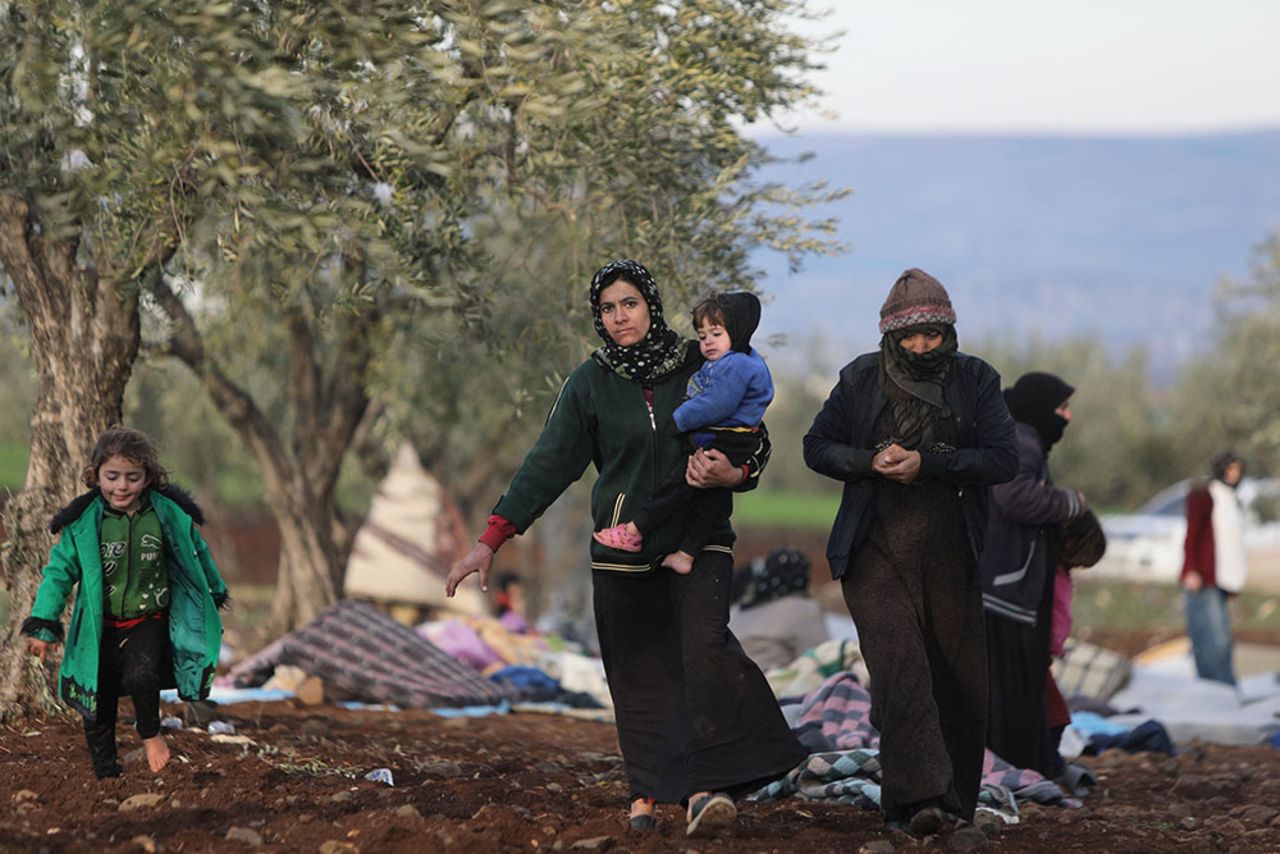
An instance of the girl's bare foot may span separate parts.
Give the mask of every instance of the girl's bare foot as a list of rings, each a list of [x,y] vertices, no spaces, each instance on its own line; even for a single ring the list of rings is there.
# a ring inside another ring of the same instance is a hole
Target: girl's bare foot
[[[157,772],[163,769],[170,759],[170,751],[162,735],[158,734],[152,738],[142,739],[149,767],[152,772]]]
[[[685,551],[678,551],[668,555],[663,560],[662,565],[680,574],[685,575],[689,574],[692,570],[693,566],[693,557]]]

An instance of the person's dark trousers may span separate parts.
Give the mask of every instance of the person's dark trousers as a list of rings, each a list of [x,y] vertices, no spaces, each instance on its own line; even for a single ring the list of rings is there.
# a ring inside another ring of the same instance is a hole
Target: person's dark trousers
[[[687,513],[682,536],[682,550],[692,555],[698,554],[708,543],[712,532],[732,515],[732,491],[726,488],[703,489],[691,486],[686,482],[686,470],[689,458],[697,449],[692,445],[631,520],[645,537],[682,512]],[[709,448],[722,451],[734,467],[745,465],[760,447],[759,433],[723,430],[714,432],[715,438]]]
[[[846,604],[855,623],[870,676],[871,722],[879,731],[882,774],[881,804],[887,821],[906,822],[922,807],[937,806],[969,821],[975,812],[983,767],[987,684],[983,607],[975,569],[962,550],[962,530],[953,537],[955,547],[934,555],[917,568],[897,568],[875,542],[864,543],[840,580]]]
[[[1066,763],[1060,752],[1061,739],[1067,726],[1071,724],[1071,713],[1051,671],[1046,676],[1046,718],[1049,729],[1049,746],[1051,750],[1050,763],[1051,777],[1056,778],[1063,772]]]
[[[630,790],[628,800],[649,796],[661,803],[679,803],[696,791],[735,791],[788,773],[808,755],[790,730],[767,681],[728,628],[731,555],[705,551],[696,556],[693,573],[593,571],[594,608],[602,658],[615,711],[618,736]]]
[[[153,738],[160,730],[160,692],[168,656],[167,619],[150,619],[129,628],[104,627],[100,652],[98,706],[95,721],[85,720],[86,740],[94,770],[98,778],[117,776],[122,772],[118,762],[115,730],[120,696],[132,697],[136,718],[136,729],[142,739]]]

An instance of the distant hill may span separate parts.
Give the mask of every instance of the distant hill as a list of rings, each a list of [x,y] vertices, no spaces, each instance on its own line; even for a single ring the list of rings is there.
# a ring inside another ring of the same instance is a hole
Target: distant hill
[[[1227,135],[1137,138],[806,136],[763,140],[781,158],[812,151],[812,160],[772,165],[765,175],[792,183],[819,178],[854,189],[853,195],[829,210],[841,220],[840,236],[853,247],[847,255],[811,260],[793,277],[779,258],[760,255],[772,301],[766,308],[763,334],[787,333],[791,344],[778,358],[792,361],[818,326],[838,342],[836,356],[863,351],[876,344],[876,310],[899,272],[910,265],[924,268],[947,284],[958,310],[961,341],[1007,333],[1020,340],[1034,333],[1051,339],[1092,331],[1123,349],[1140,341],[1176,364],[1204,347],[1212,316],[1211,296],[1221,275],[1246,276],[1254,246],[1280,225],[1280,130]]]

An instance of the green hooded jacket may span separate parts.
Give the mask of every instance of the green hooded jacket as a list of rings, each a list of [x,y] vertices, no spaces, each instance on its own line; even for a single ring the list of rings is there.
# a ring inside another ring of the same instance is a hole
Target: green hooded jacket
[[[685,445],[674,423],[673,412],[684,400],[687,381],[704,361],[695,342],[690,344],[684,366],[653,384],[653,403],[651,411],[642,386],[588,359],[572,372],[561,388],[540,435],[493,511],[523,533],[593,463],[598,473],[591,495],[592,527],[599,529],[629,521],[681,458]],[[591,567],[596,570],[638,573],[651,571],[661,556],[680,548],[683,520],[671,520],[645,538],[643,550],[634,554],[614,550],[591,541]],[[759,451],[749,464],[749,478],[737,491],[754,489],[771,450],[765,433]],[[728,521],[718,526],[704,550],[731,554],[735,536]]]
[[[79,585],[72,609],[70,627],[60,671],[60,693],[64,701],[92,722],[97,716],[100,645],[103,629],[103,571],[100,554],[100,531],[105,502],[96,490],[80,496],[53,518],[51,532],[63,531],[45,566],[30,617],[23,623],[22,633],[50,642],[64,639],[60,617],[73,586]],[[222,628],[218,608],[228,601],[227,589],[196,526],[204,517],[192,499],[178,488],[148,489],[165,538],[171,596],[167,620],[172,653],[173,672],[168,683],[185,701],[207,698],[221,646]]]

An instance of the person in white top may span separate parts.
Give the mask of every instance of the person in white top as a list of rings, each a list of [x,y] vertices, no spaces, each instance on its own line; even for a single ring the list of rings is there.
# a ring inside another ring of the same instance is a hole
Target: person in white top
[[[1231,451],[1223,451],[1211,460],[1211,479],[1189,491],[1186,503],[1187,534],[1184,544],[1184,565],[1180,580],[1184,593],[1185,611],[1197,672],[1200,678],[1231,684],[1236,682],[1232,660],[1233,644],[1228,601],[1243,588],[1246,574],[1246,555],[1244,537],[1244,512],[1236,491],[1245,471],[1244,462]]]

